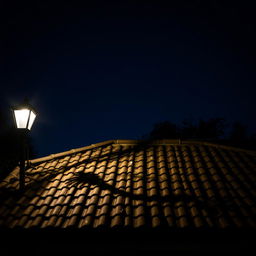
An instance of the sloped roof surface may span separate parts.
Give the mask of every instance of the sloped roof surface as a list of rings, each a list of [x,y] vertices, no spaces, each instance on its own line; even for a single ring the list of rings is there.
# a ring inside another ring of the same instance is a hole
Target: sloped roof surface
[[[213,145],[194,142],[162,141],[147,143],[139,143],[135,141],[112,141],[39,159],[32,161],[32,165],[26,172],[26,189],[22,192],[18,191],[19,183],[18,179],[19,169],[15,169],[5,180],[0,183],[0,227],[58,227],[62,228],[71,227],[81,228],[86,227],[162,227],[179,228],[188,227],[195,228],[256,227],[256,153]]]

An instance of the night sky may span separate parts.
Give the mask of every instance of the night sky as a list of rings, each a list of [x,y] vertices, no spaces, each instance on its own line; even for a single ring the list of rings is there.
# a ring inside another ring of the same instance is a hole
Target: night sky
[[[255,30],[255,8],[248,4],[223,1],[171,1],[172,5],[161,1],[133,2],[120,1],[120,3],[92,1],[92,5],[82,5],[74,1],[55,3],[44,1],[34,1],[30,4],[23,1],[8,1],[2,8],[4,12],[1,35],[1,107],[11,116],[10,106],[20,103],[27,96],[39,113],[31,133],[39,157],[111,139],[137,139],[149,132],[155,123],[167,120],[171,122],[179,123],[185,119],[224,117],[228,122],[239,121],[247,125],[251,132],[256,131],[255,111],[256,107],[255,68],[256,47]]]

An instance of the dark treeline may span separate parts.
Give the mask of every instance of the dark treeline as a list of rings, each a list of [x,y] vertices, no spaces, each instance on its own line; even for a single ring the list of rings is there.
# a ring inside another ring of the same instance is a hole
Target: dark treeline
[[[149,139],[170,139],[193,140],[200,140],[243,148],[252,150],[256,150],[256,134],[249,134],[246,126],[240,122],[235,122],[230,125],[222,118],[211,118],[213,119],[194,121],[184,120],[180,126],[176,124],[168,121],[160,122],[154,125],[154,127],[151,132],[143,137]]]

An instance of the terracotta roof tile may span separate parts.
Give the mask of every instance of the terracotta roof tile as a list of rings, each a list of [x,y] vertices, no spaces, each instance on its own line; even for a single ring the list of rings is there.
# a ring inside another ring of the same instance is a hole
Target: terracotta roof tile
[[[256,227],[256,153],[232,148],[204,143],[193,142],[159,141],[142,144],[137,141],[111,141],[104,143],[70,151],[31,161],[32,165],[26,172],[26,187],[23,192],[19,192],[19,171],[17,167],[5,180],[0,182],[1,205],[0,210],[0,225],[8,227],[59,227],[63,228],[74,227],[80,228],[87,227],[95,228],[100,227],[131,227],[208,228],[243,227]]]

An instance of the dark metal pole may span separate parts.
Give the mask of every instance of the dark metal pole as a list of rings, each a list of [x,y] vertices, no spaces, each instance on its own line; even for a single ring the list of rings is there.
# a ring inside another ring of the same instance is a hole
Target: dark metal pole
[[[20,130],[20,188],[19,186],[20,191],[23,191],[25,187],[25,156],[26,138],[26,130]]]

